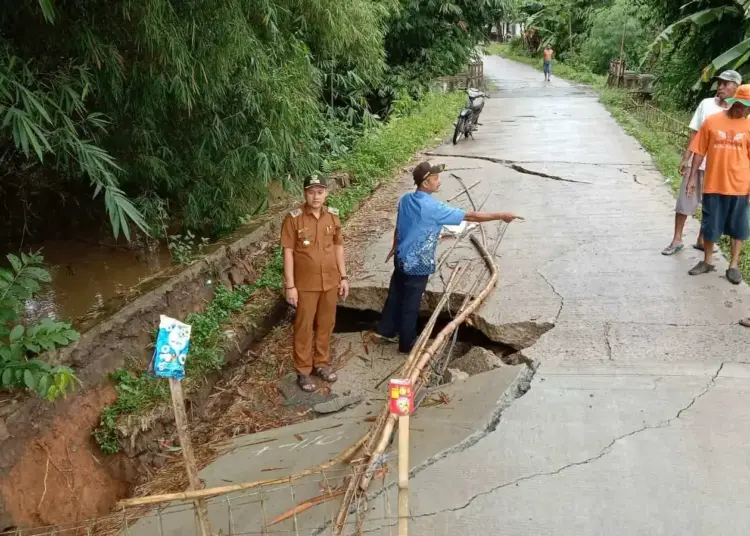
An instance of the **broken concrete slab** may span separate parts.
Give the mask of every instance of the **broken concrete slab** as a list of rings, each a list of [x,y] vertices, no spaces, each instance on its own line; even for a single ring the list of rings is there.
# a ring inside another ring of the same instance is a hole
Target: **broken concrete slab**
[[[293,474],[331,459],[357,440],[372,424],[367,420],[379,412],[382,404],[361,404],[352,410],[292,426],[238,438],[221,447],[222,456],[200,472],[200,477],[207,487],[260,480]],[[422,408],[411,418],[411,439],[410,460],[412,467],[425,467],[436,463],[448,454],[468,447],[495,428],[501,414],[519,394],[519,388],[532,374],[526,366],[501,368],[440,389],[448,403],[433,407]],[[348,470],[340,466],[295,482],[293,496],[290,484],[263,487],[263,496],[256,490],[217,498],[209,501],[209,515],[213,531],[229,533],[231,522],[234,532],[248,533],[260,532],[264,517],[268,521],[288,510],[295,504],[320,495],[327,485],[333,488],[342,484]],[[192,534],[194,519],[192,511],[183,504],[178,504],[162,512],[160,528],[157,515],[144,518],[129,530],[143,536],[182,536]],[[338,508],[339,500],[332,500],[297,515],[296,523],[298,532],[308,534],[332,520]],[[290,519],[271,527],[278,531],[294,531],[294,520]],[[228,514],[231,505],[234,505],[231,518]],[[377,489],[378,482],[373,482],[373,490]]]
[[[362,401],[364,397],[361,395],[348,395],[334,398],[328,401],[316,404],[313,408],[314,412],[325,414],[337,412]]]
[[[445,383],[451,383],[463,381],[467,380],[470,376],[469,374],[463,371],[456,368],[452,368],[448,367],[443,377]]]
[[[750,507],[735,501],[750,491],[747,479],[735,477],[750,471],[750,452],[745,431],[750,423],[750,409],[741,401],[750,394],[750,365],[641,363],[624,367],[612,364],[541,366],[528,393],[503,414],[502,425],[471,448],[442,460],[412,477],[410,534],[421,535],[474,531],[481,534],[631,535],[636,534],[743,534],[750,519]],[[367,525],[370,531],[393,523],[380,520]],[[381,505],[376,503],[372,518],[383,517]],[[586,511],[586,516],[570,517],[570,511]],[[709,425],[711,433],[699,432]],[[492,455],[502,448],[503,456]]]
[[[364,332],[355,332],[351,333],[337,333],[333,348],[334,355],[345,356],[346,364],[341,368],[337,368],[338,381],[331,385],[331,392],[335,395],[343,395],[348,393],[361,395],[373,399],[385,399],[387,392],[387,382],[381,383],[379,387],[375,387],[391,374],[406,361],[406,356],[398,352],[398,345],[391,343],[377,343],[369,340],[365,345]]]
[[[502,361],[492,352],[484,348],[476,346],[471,349],[468,353],[452,361],[450,365],[453,368],[458,369],[470,375],[474,375],[489,371],[503,365]]]

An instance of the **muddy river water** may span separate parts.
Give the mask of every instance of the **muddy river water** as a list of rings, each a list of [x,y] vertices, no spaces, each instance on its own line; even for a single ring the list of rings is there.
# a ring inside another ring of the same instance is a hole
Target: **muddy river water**
[[[102,310],[107,302],[126,293],[137,284],[172,265],[168,248],[157,242],[126,245],[103,245],[82,240],[57,240],[36,244],[29,249],[35,250],[41,248],[46,267],[52,276],[52,284],[44,285],[41,292],[33,299],[27,302],[25,314],[28,321],[46,317],[64,320],[76,319]]]

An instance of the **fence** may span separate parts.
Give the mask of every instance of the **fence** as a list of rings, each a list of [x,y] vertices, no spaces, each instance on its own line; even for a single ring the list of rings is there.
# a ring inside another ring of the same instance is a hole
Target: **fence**
[[[432,85],[434,88],[444,92],[457,90],[471,87],[480,88],[484,87],[483,62],[478,61],[470,63],[466,71],[454,76],[445,76],[436,78]]]
[[[213,534],[223,536],[331,534],[347,479],[353,470],[350,466],[327,469],[297,480],[275,485],[260,486],[241,492],[214,497],[207,500],[210,523]],[[157,507],[135,507],[103,517],[62,526],[2,532],[1,536],[200,536],[194,504],[188,501]],[[358,505],[357,513],[350,516],[343,533],[348,536],[366,531],[370,534],[395,535],[398,520],[394,470],[389,467],[387,457],[385,465],[376,471],[370,490],[370,503]]]
[[[687,145],[690,135],[690,131],[687,122],[679,120],[664,112],[647,102],[638,100],[630,93],[627,98],[625,107],[635,118],[649,127],[663,135],[665,140],[675,147],[679,151],[683,151]]]
[[[476,88],[481,87],[484,81],[483,72],[483,62],[481,61],[470,63],[469,67],[468,74],[467,86]]]

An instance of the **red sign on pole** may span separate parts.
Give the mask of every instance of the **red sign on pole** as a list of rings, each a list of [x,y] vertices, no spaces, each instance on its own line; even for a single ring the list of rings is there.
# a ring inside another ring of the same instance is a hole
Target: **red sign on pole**
[[[414,410],[414,396],[412,382],[408,379],[390,379],[389,384],[389,397],[390,413],[399,416],[409,416]]]

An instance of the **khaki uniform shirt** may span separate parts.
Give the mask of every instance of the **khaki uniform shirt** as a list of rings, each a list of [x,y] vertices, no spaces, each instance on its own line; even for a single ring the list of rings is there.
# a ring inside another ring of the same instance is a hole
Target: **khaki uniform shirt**
[[[302,207],[291,211],[284,220],[281,233],[281,247],[294,250],[294,275],[296,288],[301,291],[327,291],[339,285],[340,277],[333,245],[343,245],[343,238],[338,210],[324,206],[321,210],[320,218],[316,219],[306,204]]]

